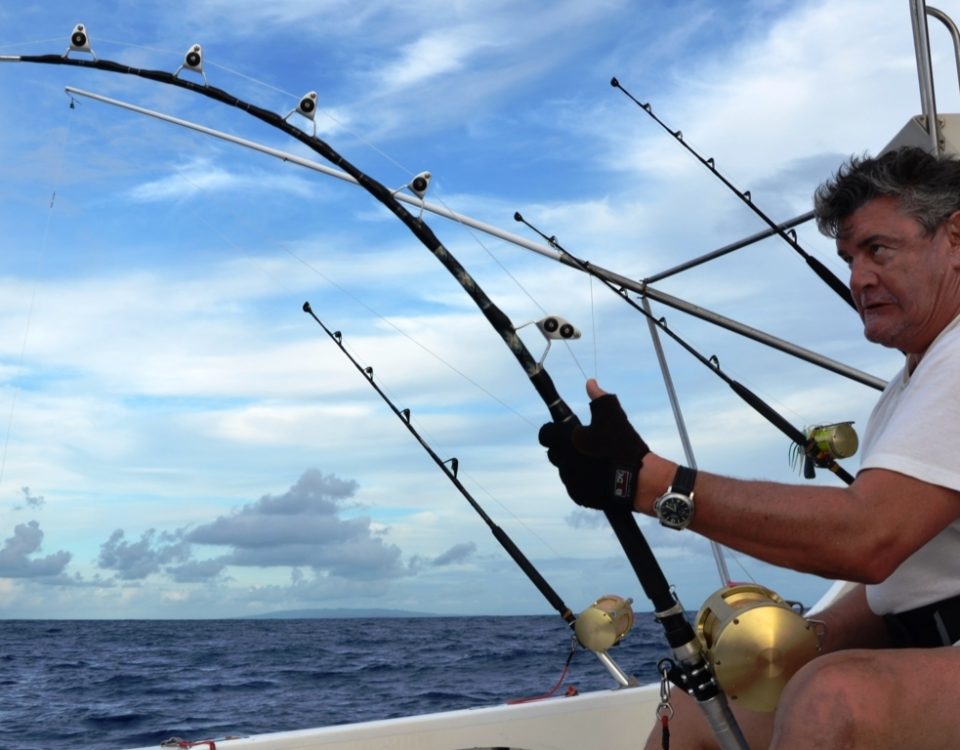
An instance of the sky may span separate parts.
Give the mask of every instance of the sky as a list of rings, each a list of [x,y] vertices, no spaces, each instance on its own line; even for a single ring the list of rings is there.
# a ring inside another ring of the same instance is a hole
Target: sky
[[[67,85],[202,124],[315,162],[318,154],[236,109],[147,80],[64,66],[0,63],[0,161],[4,165],[0,218],[0,618],[212,618],[311,608],[385,608],[444,614],[539,614],[553,611],[406,428],[301,306],[305,300],[374,378],[440,456],[458,458],[460,480],[575,612],[609,592],[632,598],[638,611],[650,608],[601,514],[574,506],[535,438],[548,414],[521,369],[459,285],[408,231],[361,189],[292,163],[63,90]],[[539,243],[538,237],[512,220],[516,210],[575,255],[639,280],[764,229],[765,225],[734,193],[609,81],[614,76],[777,222],[809,211],[813,191],[849,154],[878,153],[920,109],[907,0],[494,2],[148,1],[47,0],[1,9],[0,55],[65,54],[74,25],[85,24],[96,57],[174,73],[193,44],[201,44],[207,81],[317,134],[371,176],[403,195],[412,176],[430,171],[428,201]],[[685,457],[645,319],[602,284],[554,260],[427,212],[423,218],[516,326],[537,359],[547,345],[532,323],[551,313],[573,321],[583,336],[551,345],[544,362],[564,398],[586,419],[586,377],[618,395],[636,427],[655,451],[679,461]],[[900,367],[900,355],[864,342],[858,318],[781,239],[773,238],[652,285],[656,289],[886,379]],[[878,392],[654,302],[670,328],[800,427],[845,420],[863,428]],[[735,476],[805,483],[790,457],[790,442],[746,405],[710,370],[669,340],[664,347],[698,467]],[[683,605],[695,610],[721,582],[708,541],[637,519]],[[731,576],[771,587],[786,598],[812,604],[830,584],[726,551]],[[957,111],[956,73],[946,31],[932,28],[940,110]],[[803,248],[845,279],[832,243],[807,223],[797,229]],[[292,110],[306,92],[317,91],[319,112],[312,123]]]

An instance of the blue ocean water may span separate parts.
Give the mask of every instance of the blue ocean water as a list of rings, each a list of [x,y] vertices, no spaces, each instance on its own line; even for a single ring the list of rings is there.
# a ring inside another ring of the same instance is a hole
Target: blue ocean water
[[[558,616],[513,617],[148,621],[0,621],[0,750],[61,749],[109,750],[157,745],[168,738],[198,739],[296,729],[500,703],[513,699],[542,695],[558,683],[571,648],[571,630]],[[647,683],[656,679],[656,661],[668,654],[662,634],[650,615],[639,614],[632,633],[609,652],[624,671]],[[616,685],[592,653],[577,649],[561,692],[572,686],[582,692]]]

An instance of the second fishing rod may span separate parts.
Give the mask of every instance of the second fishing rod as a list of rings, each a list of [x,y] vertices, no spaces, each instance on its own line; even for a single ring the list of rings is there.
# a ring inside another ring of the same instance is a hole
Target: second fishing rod
[[[555,236],[548,236],[525,219],[520,212],[515,212],[514,219],[528,227],[582,270],[600,281],[638,311],[724,381],[738,396],[791,440],[813,465],[830,470],[847,484],[853,483],[853,476],[840,466],[830,452],[824,453],[814,438],[808,436],[790,423],[774,409],[748,388],[721,370],[717,356],[706,357],[667,326],[665,318],[657,318],[630,298],[626,289],[618,287],[601,275],[593,273],[590,263],[577,257],[560,245]]]

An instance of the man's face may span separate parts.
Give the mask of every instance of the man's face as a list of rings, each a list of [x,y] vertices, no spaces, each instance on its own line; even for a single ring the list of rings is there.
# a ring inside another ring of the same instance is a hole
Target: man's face
[[[914,219],[901,212],[897,198],[881,197],[867,202],[843,222],[837,242],[838,254],[851,267],[850,285],[853,298],[864,324],[864,334],[868,340],[911,354],[921,355],[937,335],[960,311],[960,214],[955,214],[931,235]]]

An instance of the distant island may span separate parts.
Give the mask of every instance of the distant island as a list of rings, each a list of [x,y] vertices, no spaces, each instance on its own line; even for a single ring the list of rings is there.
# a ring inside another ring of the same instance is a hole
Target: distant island
[[[287,610],[242,616],[237,619],[354,619],[387,618],[424,618],[441,616],[434,613],[389,609],[366,609],[333,608],[329,609],[307,609]]]

